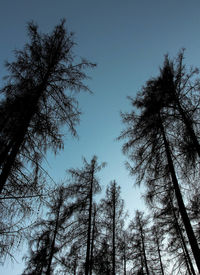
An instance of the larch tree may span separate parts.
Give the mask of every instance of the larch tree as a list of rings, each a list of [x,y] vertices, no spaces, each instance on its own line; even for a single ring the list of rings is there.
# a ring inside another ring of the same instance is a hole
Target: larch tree
[[[46,182],[45,178],[47,174],[42,167],[42,161],[48,149],[52,149],[55,153],[59,150],[64,148],[63,135],[66,128],[72,135],[76,136],[76,126],[79,121],[80,113],[77,98],[78,91],[90,91],[84,82],[87,78],[86,69],[96,66],[84,59],[78,60],[74,54],[75,41],[74,43],[73,33],[69,32],[65,26],[65,20],[63,20],[56,26],[51,33],[44,34],[39,32],[37,25],[32,22],[28,24],[28,32],[29,40],[25,45],[23,49],[15,51],[15,61],[6,64],[9,74],[4,85],[0,90],[0,201],[1,216],[0,227],[0,233],[2,248],[0,252],[2,256],[9,253],[10,245],[21,239],[24,234],[22,232],[26,218],[33,211],[43,195],[48,193],[46,189]]]
[[[15,195],[28,184],[29,188],[32,181],[29,182],[24,174],[26,169],[25,168],[27,162],[35,167],[35,179],[36,179],[41,160],[47,149],[51,148],[56,153],[58,149],[63,148],[63,141],[62,134],[60,130],[63,125],[68,127],[69,131],[74,135],[76,135],[75,127],[79,119],[80,112],[78,108],[78,103],[75,97],[75,92],[83,90],[90,91],[83,82],[87,77],[85,69],[95,65],[82,58],[81,62],[76,63],[73,51],[75,43],[73,40],[73,34],[67,31],[65,27],[65,20],[58,24],[50,34],[43,34],[39,33],[37,25],[33,23],[28,23],[28,35],[30,40],[25,46],[23,50],[15,51],[16,61],[6,64],[10,74],[7,82],[1,90],[0,115],[0,126],[1,130],[0,139],[0,193],[5,193],[9,192]]]
[[[119,237],[119,251],[122,264],[123,267],[121,272],[123,272],[123,275],[129,274],[128,273],[128,268],[130,264],[130,257],[131,253],[130,249],[131,245],[130,237],[130,233],[128,229],[125,229],[123,228]]]
[[[81,201],[78,199],[74,198],[74,192],[78,189],[72,187],[71,185],[62,184],[54,190],[46,203],[46,208],[45,213],[47,217],[39,220],[32,226],[32,230],[29,237],[30,242],[30,253],[29,257],[26,257],[27,267],[24,272],[24,274],[29,274],[29,272],[36,272],[38,268],[43,268],[41,272],[45,272],[46,275],[52,274],[52,269],[56,272],[66,271],[68,267],[69,261],[66,261],[66,257],[69,246],[71,245],[70,253],[67,254],[73,259],[71,259],[74,266],[71,270],[75,270],[78,263],[78,255],[75,253],[78,251],[78,247],[72,242],[70,233],[75,222],[73,217],[85,206],[85,202]]]
[[[59,257],[55,260],[55,254],[61,251],[63,247],[63,243],[66,238],[66,229],[68,225],[69,221],[78,205],[68,202],[70,196],[67,188],[63,186],[59,186],[53,193],[52,196],[47,204],[48,209],[46,214],[49,218],[38,220],[34,225],[32,229],[33,233],[30,234],[30,255],[26,258],[27,266],[23,273],[24,274],[43,274],[50,275],[55,267],[55,261],[57,261]]]
[[[138,183],[140,184],[144,181],[148,188],[153,182],[157,184],[165,182],[171,182],[176,196],[178,206],[191,248],[199,271],[200,271],[200,251],[198,245],[185,205],[181,191],[181,187],[177,175],[176,168],[179,167],[178,157],[176,154],[178,150],[178,146],[176,146],[177,137],[174,132],[177,122],[173,113],[168,107],[170,94],[164,92],[159,78],[155,79],[149,80],[138,95],[136,99],[130,98],[132,104],[137,110],[130,113],[122,114],[123,122],[128,126],[121,134],[119,138],[128,140],[123,147],[124,153],[128,153],[131,160],[134,164],[133,168],[129,165],[131,173],[138,175]],[[171,88],[166,86],[166,89]]]
[[[132,266],[133,266],[132,270],[135,274],[138,270],[139,271],[143,274],[147,274],[147,275],[151,274],[152,270],[150,269],[149,250],[148,237],[147,239],[148,229],[149,219],[146,217],[144,217],[144,213],[137,210],[135,214],[135,217],[130,221],[129,228],[131,236],[131,240],[132,252],[131,250],[132,256],[131,254]]]
[[[151,258],[154,263],[154,269],[155,274],[160,274],[164,275],[166,273],[165,271],[165,267],[163,259],[163,242],[164,238],[162,229],[161,228],[160,229],[158,225],[154,220],[154,223],[150,230],[150,235],[151,243],[150,252]]]
[[[77,195],[80,200],[81,201],[85,202],[85,206],[79,211],[78,216],[78,220],[80,225],[82,225],[82,229],[79,227],[77,227],[77,234],[82,235],[83,239],[83,243],[86,242],[85,247],[86,247],[85,260],[85,275],[89,275],[91,266],[91,260],[92,244],[93,246],[92,239],[92,229],[94,225],[93,223],[94,219],[94,210],[95,212],[94,203],[94,195],[99,192],[100,192],[101,188],[97,176],[96,177],[97,172],[101,170],[105,166],[105,162],[99,165],[97,161],[97,157],[94,156],[89,164],[84,158],[83,160],[84,164],[83,168],[79,169],[70,169],[69,172],[71,175],[71,180],[73,185],[78,187],[78,191]],[[81,234],[81,230],[83,233]]]
[[[120,195],[121,191],[119,185],[117,185],[116,181],[112,181],[109,185],[106,190],[106,194],[105,198],[101,200],[100,205],[100,206],[102,213],[102,232],[104,237],[102,238],[105,238],[104,234],[107,235],[106,240],[108,241],[109,249],[111,255],[112,263],[111,262],[112,270],[112,275],[118,274],[117,273],[120,265],[122,264],[118,262],[120,258],[119,255],[121,251],[120,248],[120,238],[121,232],[123,229],[124,221],[125,217],[124,208],[124,202],[121,197]]]

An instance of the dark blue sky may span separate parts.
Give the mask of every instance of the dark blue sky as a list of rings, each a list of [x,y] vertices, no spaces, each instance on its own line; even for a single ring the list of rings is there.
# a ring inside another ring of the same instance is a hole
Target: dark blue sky
[[[200,2],[193,0],[188,1],[184,0],[100,0],[25,0],[1,0],[0,15],[0,33],[1,43],[0,60],[1,78],[6,74],[3,66],[5,59],[12,60],[14,50],[22,47],[27,39],[26,32],[26,23],[31,20],[35,21],[43,32],[50,31],[63,18],[67,18],[67,26],[69,30],[75,32],[75,39],[77,43],[75,54],[98,64],[97,68],[87,73],[93,78],[86,82],[95,94],[91,95],[84,93],[78,96],[82,113],[81,122],[77,129],[79,136],[79,140],[73,140],[68,134],[65,143],[65,151],[60,153],[56,158],[48,154],[49,167],[47,166],[49,173],[57,182],[65,177],[65,170],[72,167],[80,167],[82,162],[81,157],[85,156],[88,160],[96,153],[100,162],[105,161],[109,163],[99,176],[104,187],[114,178],[122,188],[122,196],[131,216],[135,208],[143,209],[143,203],[140,199],[140,190],[133,188],[134,179],[129,177],[124,165],[126,159],[121,152],[121,143],[115,141],[123,127],[119,116],[120,111],[129,111],[130,107],[126,96],[133,96],[149,78],[156,75],[163,61],[164,54],[168,53],[173,57],[182,47],[186,48],[185,60],[188,65],[200,66]],[[14,265],[16,269],[7,271],[6,275],[15,275],[20,273],[17,268],[18,265]],[[5,274],[0,268],[0,274]]]

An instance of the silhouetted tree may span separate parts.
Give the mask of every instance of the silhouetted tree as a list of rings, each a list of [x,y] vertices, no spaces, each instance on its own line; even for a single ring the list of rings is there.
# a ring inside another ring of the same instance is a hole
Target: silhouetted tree
[[[39,169],[38,161],[39,163],[48,148],[53,149],[55,153],[64,146],[60,129],[62,125],[67,125],[72,134],[76,135],[75,125],[79,120],[79,115],[78,104],[73,94],[73,91],[88,90],[87,86],[82,83],[87,77],[84,71],[85,68],[95,66],[84,59],[79,63],[75,63],[73,52],[74,43],[72,33],[68,33],[64,25],[64,19],[60,24],[56,26],[51,34],[40,34],[36,25],[30,22],[28,26],[28,33],[30,40],[21,51],[16,51],[16,61],[11,63],[7,63],[7,67],[10,72],[9,79],[6,85],[0,90],[3,98],[0,103],[0,126],[1,130],[0,143],[0,192],[9,190],[15,197],[15,193],[24,187],[24,180],[20,182],[23,177],[24,167],[27,162]],[[15,185],[14,191],[11,189]]]
[[[147,238],[148,230],[147,226],[148,224],[148,219],[144,217],[144,213],[139,211],[136,211],[134,219],[131,221],[129,227],[132,232],[131,231],[132,251],[132,260],[134,267],[134,272],[135,272],[141,268],[141,272],[143,272],[148,275],[150,274],[149,261],[147,258],[148,250],[148,242]]]
[[[160,225],[154,221],[154,223],[152,227],[150,229],[150,237],[149,235],[150,241],[150,247],[149,251],[151,259],[151,260],[154,264],[153,263],[154,274],[162,274],[162,275],[166,274],[165,270],[165,266],[163,262],[163,256],[162,254],[164,249],[163,248],[164,233],[162,229],[158,226]]]
[[[124,201],[121,199],[120,194],[120,187],[121,186],[117,185],[116,181],[112,181],[106,190],[106,194],[105,199],[101,200],[100,206],[102,213],[102,233],[103,233],[109,237],[105,238],[109,241],[109,246],[110,252],[112,256],[112,274],[115,275],[117,271],[119,264],[119,251],[120,247],[119,244],[120,238],[120,234],[123,228],[124,220],[125,216],[124,211]]]
[[[44,155],[48,149],[52,149],[56,153],[59,149],[63,148],[63,136],[61,130],[62,126],[68,127],[69,131],[74,135],[76,135],[75,127],[79,120],[80,113],[78,109],[78,103],[75,97],[77,92],[81,90],[90,91],[83,82],[87,77],[84,69],[95,66],[86,60],[76,61],[73,52],[74,45],[73,34],[67,31],[64,20],[59,23],[50,34],[42,34],[38,31],[38,27],[33,23],[28,23],[28,29],[29,41],[25,46],[23,50],[15,51],[16,60],[6,64],[9,72],[8,81],[1,90],[0,113],[0,195],[1,226],[0,230],[2,247],[1,254],[9,253],[12,244],[18,242],[24,234],[23,230],[26,217],[36,208],[36,203],[41,202],[40,197],[47,194],[45,187],[45,182],[43,170],[41,166]]]
[[[163,95],[161,91],[160,83],[158,79],[152,79],[147,82],[141,93],[137,96],[136,100],[130,98],[133,106],[139,109],[137,112],[132,111],[131,113],[123,114],[123,122],[127,124],[127,129],[123,131],[120,137],[121,139],[127,138],[128,140],[123,147],[124,153],[129,152],[130,160],[135,161],[134,168],[130,168],[132,173],[138,173],[138,183],[141,183],[144,179],[147,185],[153,182],[157,184],[164,181],[169,182],[169,177],[173,185],[179,209],[194,257],[199,270],[200,272],[200,253],[197,241],[192,228],[186,209],[183,199],[175,170],[176,159],[173,153],[173,149],[175,145],[173,138],[173,127],[175,127],[175,119],[167,109],[168,99],[168,95]]]
[[[124,275],[128,274],[127,269],[128,271],[128,266],[130,265],[131,253],[131,240],[130,235],[131,235],[128,229],[122,229],[121,232],[119,239],[119,254],[122,261],[123,268],[121,269],[124,271],[122,271]]]
[[[58,263],[62,261],[59,256],[55,257],[59,252],[62,256],[62,251],[65,247],[65,243],[68,235],[68,231],[70,227],[71,223],[71,218],[75,211],[79,209],[80,205],[76,202],[70,202],[70,191],[67,187],[61,186],[52,194],[51,201],[47,205],[49,212],[46,214],[50,217],[47,219],[42,219],[37,222],[34,226],[34,234],[32,234],[30,242],[30,253],[29,257],[26,257],[27,261],[27,267],[23,274],[44,274],[48,275],[52,274],[53,270],[57,268],[54,263]]]
[[[90,260],[90,275],[92,275],[93,267],[94,250],[96,236],[98,232],[97,231],[97,225],[96,227],[97,219],[97,207],[96,203],[93,204],[93,208],[92,225],[91,239],[91,243]]]
[[[48,261],[49,251],[51,244],[51,240],[48,238],[50,237],[49,234],[51,232],[44,232],[44,233],[39,236],[39,237],[36,241],[36,251],[30,250],[30,258],[27,264],[27,267],[22,274],[23,275],[39,275],[46,274],[46,273],[48,266]]]
[[[161,95],[164,96],[165,104],[170,110],[171,114],[176,121],[178,122],[175,131],[181,136],[181,140],[179,137],[179,145],[181,149],[182,153],[184,153],[185,157],[186,164],[185,168],[189,167],[189,163],[192,163],[192,168],[197,155],[200,157],[199,129],[199,105],[200,101],[199,92],[199,87],[200,83],[199,76],[199,70],[196,68],[190,68],[189,71],[183,63],[184,55],[184,51],[182,50],[174,61],[170,60],[168,56],[165,57],[165,61],[162,68],[160,70],[160,75],[158,79],[159,85],[159,90]]]
[[[104,167],[105,163],[99,165],[97,161],[97,157],[95,155],[89,164],[84,158],[84,167],[81,169],[70,169],[69,171],[72,177],[73,184],[79,188],[79,192],[77,195],[80,199],[85,202],[85,206],[79,212],[78,218],[79,224],[83,226],[83,237],[86,236],[86,251],[85,270],[85,274],[88,275],[90,271],[92,246],[92,229],[93,225],[92,223],[92,219],[94,211],[93,206],[94,206],[93,202],[94,202],[93,198],[95,194],[101,190],[98,179],[97,180],[96,173]],[[78,236],[82,230],[78,229]]]

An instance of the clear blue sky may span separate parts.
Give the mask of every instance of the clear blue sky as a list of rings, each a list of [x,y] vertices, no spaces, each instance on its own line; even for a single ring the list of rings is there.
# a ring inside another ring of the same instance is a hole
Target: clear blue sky
[[[164,54],[168,53],[173,57],[182,47],[186,48],[186,63],[189,65],[200,66],[200,2],[196,0],[100,0],[41,0],[1,0],[0,13],[0,33],[1,43],[0,60],[1,78],[6,74],[3,64],[6,59],[13,60],[13,49],[22,48],[26,40],[26,23],[31,20],[35,21],[43,32],[50,31],[64,16],[67,20],[68,30],[75,32],[75,40],[77,44],[75,51],[76,55],[84,57],[98,64],[97,68],[87,73],[93,78],[86,82],[95,94],[91,95],[85,93],[78,95],[80,107],[83,113],[80,124],[77,128],[79,136],[79,140],[74,140],[68,134],[65,141],[65,151],[59,153],[56,158],[48,153],[48,171],[55,181],[63,180],[66,169],[80,167],[82,163],[82,156],[89,160],[95,153],[98,157],[100,162],[106,161],[108,165],[99,176],[104,187],[114,178],[121,186],[123,199],[131,217],[135,208],[143,209],[143,203],[140,198],[141,194],[139,188],[133,188],[134,179],[129,177],[124,165],[126,159],[121,152],[121,143],[115,141],[123,127],[120,117],[120,111],[129,111],[130,107],[126,95],[134,96],[144,83],[152,76],[156,76],[159,68],[162,64]],[[11,269],[6,265],[0,271],[0,275],[15,275],[20,274],[22,265],[14,264]]]

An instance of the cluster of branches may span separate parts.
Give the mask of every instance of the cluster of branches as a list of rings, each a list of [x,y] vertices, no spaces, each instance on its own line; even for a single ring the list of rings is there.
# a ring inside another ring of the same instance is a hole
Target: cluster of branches
[[[150,208],[154,216],[158,218],[158,224],[168,235],[168,245],[170,253],[175,253],[177,259],[175,269],[178,268],[178,274],[181,274],[181,269],[188,274],[200,274],[199,225],[199,168],[200,146],[199,134],[200,128],[199,112],[200,110],[200,84],[199,71],[193,68],[187,69],[183,62],[184,56],[184,51],[181,51],[175,60],[171,60],[167,55],[161,70],[159,76],[149,80],[135,98],[128,97],[132,104],[133,110],[129,113],[122,113],[123,122],[127,126],[122,132],[119,138],[125,140],[123,147],[124,153],[128,155],[130,161],[127,166],[131,174],[137,176],[137,184],[146,184],[146,190],[145,199]],[[151,274],[149,273],[146,268],[146,273]]]

